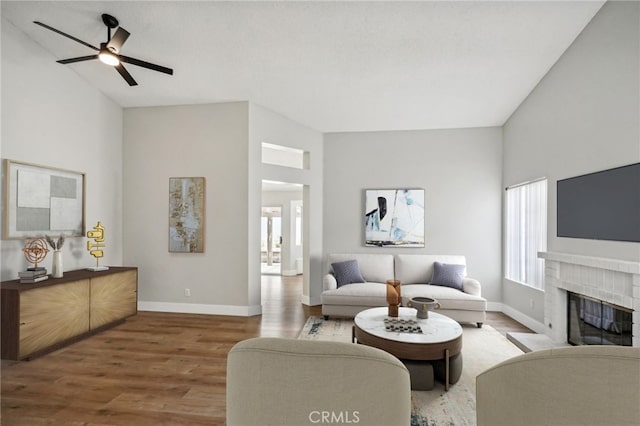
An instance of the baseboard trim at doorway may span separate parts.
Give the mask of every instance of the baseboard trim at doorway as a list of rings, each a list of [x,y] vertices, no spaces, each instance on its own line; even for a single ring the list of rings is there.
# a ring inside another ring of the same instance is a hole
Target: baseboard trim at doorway
[[[309,306],[314,306],[321,305],[321,299],[319,298],[311,298],[307,295],[302,295],[301,300],[302,304]]]

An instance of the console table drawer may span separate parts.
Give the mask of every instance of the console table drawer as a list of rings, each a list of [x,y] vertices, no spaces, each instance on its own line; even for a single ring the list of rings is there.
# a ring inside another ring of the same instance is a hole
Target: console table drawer
[[[137,272],[134,270],[91,279],[91,307],[90,328],[94,329],[117,320],[123,318],[136,314],[137,310]]]
[[[20,297],[19,358],[23,358],[33,353],[89,331],[89,280],[82,280],[51,287],[43,287],[23,292]]]

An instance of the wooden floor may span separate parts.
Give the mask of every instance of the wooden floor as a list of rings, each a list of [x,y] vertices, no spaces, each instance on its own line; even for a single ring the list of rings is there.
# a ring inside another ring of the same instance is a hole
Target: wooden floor
[[[307,307],[300,304],[301,278],[294,277],[263,276],[263,315],[254,317],[238,317],[140,312],[124,324],[42,357],[28,362],[3,361],[1,371],[1,403],[0,422],[3,426],[18,425],[36,426],[41,425],[136,425],[221,425],[225,423],[226,352],[238,341],[255,336],[274,336],[295,338],[309,316],[321,314],[320,307]],[[530,330],[502,314],[490,313],[486,322],[501,332]]]

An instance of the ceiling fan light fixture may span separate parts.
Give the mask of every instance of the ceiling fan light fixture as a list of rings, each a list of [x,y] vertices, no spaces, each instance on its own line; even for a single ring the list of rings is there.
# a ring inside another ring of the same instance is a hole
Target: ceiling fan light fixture
[[[103,49],[105,50],[101,50],[98,56],[99,60],[104,63],[111,66],[116,66],[120,64],[120,61],[116,55],[111,52],[107,49]]]

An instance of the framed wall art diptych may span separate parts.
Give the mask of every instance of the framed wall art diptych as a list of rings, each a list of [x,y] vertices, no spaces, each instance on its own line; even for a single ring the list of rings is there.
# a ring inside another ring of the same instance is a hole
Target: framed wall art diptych
[[[204,232],[205,224],[205,177],[171,177],[169,184],[169,252],[182,253],[203,253],[205,238]]]
[[[3,221],[3,239],[19,239],[39,237],[49,234],[63,234],[68,237],[84,236],[85,230],[85,173],[25,163],[4,159],[4,189],[5,193]]]
[[[365,214],[364,218],[365,232],[365,245],[383,247],[424,247],[425,241],[424,229],[425,215],[425,200],[424,189],[382,189],[378,190],[365,190]]]

